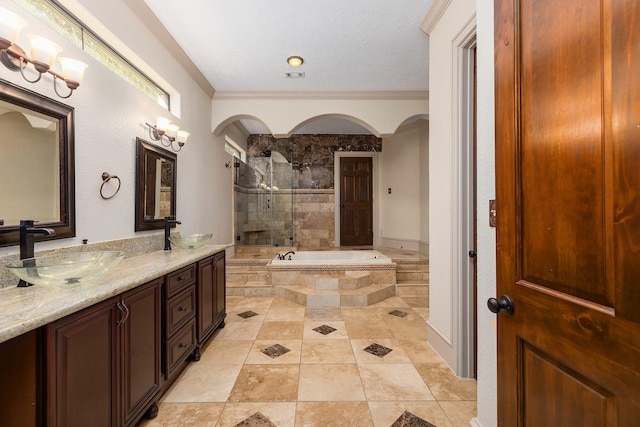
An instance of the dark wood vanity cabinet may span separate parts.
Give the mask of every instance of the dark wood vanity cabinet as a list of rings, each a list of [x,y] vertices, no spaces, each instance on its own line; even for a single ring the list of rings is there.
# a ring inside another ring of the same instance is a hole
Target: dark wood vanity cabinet
[[[166,281],[163,296],[163,309],[164,313],[163,320],[163,368],[164,380],[163,389],[167,390],[190,361],[189,356],[193,354],[196,344],[196,264],[192,264],[166,276]]]
[[[200,349],[218,327],[223,328],[226,315],[226,290],[225,267],[225,250],[197,262],[197,302],[198,306],[197,317],[197,347],[193,358],[198,361],[200,354]]]
[[[191,361],[199,359],[199,350],[219,327],[223,327],[226,314],[225,252],[224,250],[168,274],[0,344],[0,363],[11,368],[0,371],[0,426],[92,426],[119,427],[136,425],[145,415],[150,418],[157,414],[157,401]]]
[[[161,285],[164,278],[160,278],[50,324],[46,328],[46,388],[47,426],[127,426],[136,424],[145,413],[157,411],[156,403],[161,393],[160,345],[161,313]]]

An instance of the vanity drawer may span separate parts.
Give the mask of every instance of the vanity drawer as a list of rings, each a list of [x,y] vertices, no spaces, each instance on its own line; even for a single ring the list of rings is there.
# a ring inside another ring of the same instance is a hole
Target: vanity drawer
[[[195,316],[196,299],[195,286],[190,286],[190,287],[166,301],[165,306],[166,337],[170,337],[183,325]]]
[[[165,369],[167,377],[171,377],[175,369],[179,368],[182,362],[194,351],[196,344],[196,329],[195,318],[190,321],[177,332],[174,337],[169,340],[165,343],[166,365],[166,369]]]
[[[193,264],[167,275],[166,286],[166,298],[169,298],[174,295],[187,286],[195,283],[196,275],[196,269],[195,264]]]

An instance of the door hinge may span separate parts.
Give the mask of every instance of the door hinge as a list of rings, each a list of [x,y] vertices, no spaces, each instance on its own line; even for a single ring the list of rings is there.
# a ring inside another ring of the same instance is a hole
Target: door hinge
[[[496,205],[496,200],[493,199],[489,201],[489,226],[492,227],[496,227],[496,218],[497,214]]]

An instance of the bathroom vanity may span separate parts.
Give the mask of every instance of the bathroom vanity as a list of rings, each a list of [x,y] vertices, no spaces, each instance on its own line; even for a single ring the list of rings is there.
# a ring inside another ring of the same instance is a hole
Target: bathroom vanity
[[[0,367],[0,417],[4,426],[31,426],[126,426],[135,425],[142,417],[156,414],[158,400],[189,363],[199,358],[199,349],[218,327],[224,327],[225,307],[225,245],[213,245],[191,250],[158,251],[124,260],[110,272],[90,283],[65,288],[39,287],[0,289]]]

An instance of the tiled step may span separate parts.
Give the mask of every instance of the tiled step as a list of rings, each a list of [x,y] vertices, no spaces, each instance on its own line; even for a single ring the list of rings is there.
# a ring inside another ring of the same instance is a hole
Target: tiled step
[[[429,283],[429,271],[399,271],[399,269],[396,273],[397,283]]]
[[[274,285],[274,295],[280,298],[284,299],[309,307],[325,306],[340,307],[365,307],[376,303],[390,297],[395,296],[395,285],[391,284],[374,284],[355,289],[322,289],[320,290],[298,285]]]
[[[274,292],[273,287],[270,283],[262,281],[248,281],[246,282],[227,282],[227,295],[232,296],[273,296]]]
[[[429,283],[429,267],[428,260],[417,261],[397,260],[396,277],[398,284],[422,284]]]
[[[242,272],[238,270],[235,272],[229,272],[227,269],[226,276],[226,281],[236,282],[259,281],[266,282],[270,282],[270,276],[267,272],[263,271],[259,272]]]
[[[273,290],[269,273],[266,270],[265,266],[272,258],[270,253],[265,253],[255,252],[255,258],[237,258],[231,257],[227,259],[226,268],[227,295],[234,296],[273,296]]]
[[[326,275],[300,275],[299,277],[302,279],[300,284],[311,289],[322,290],[353,289],[359,289],[371,285],[371,275],[369,272],[355,271],[346,271],[344,274],[333,277],[329,277]]]
[[[403,283],[398,283],[396,286],[396,290],[397,296],[429,296],[429,283],[409,283],[411,284]]]

